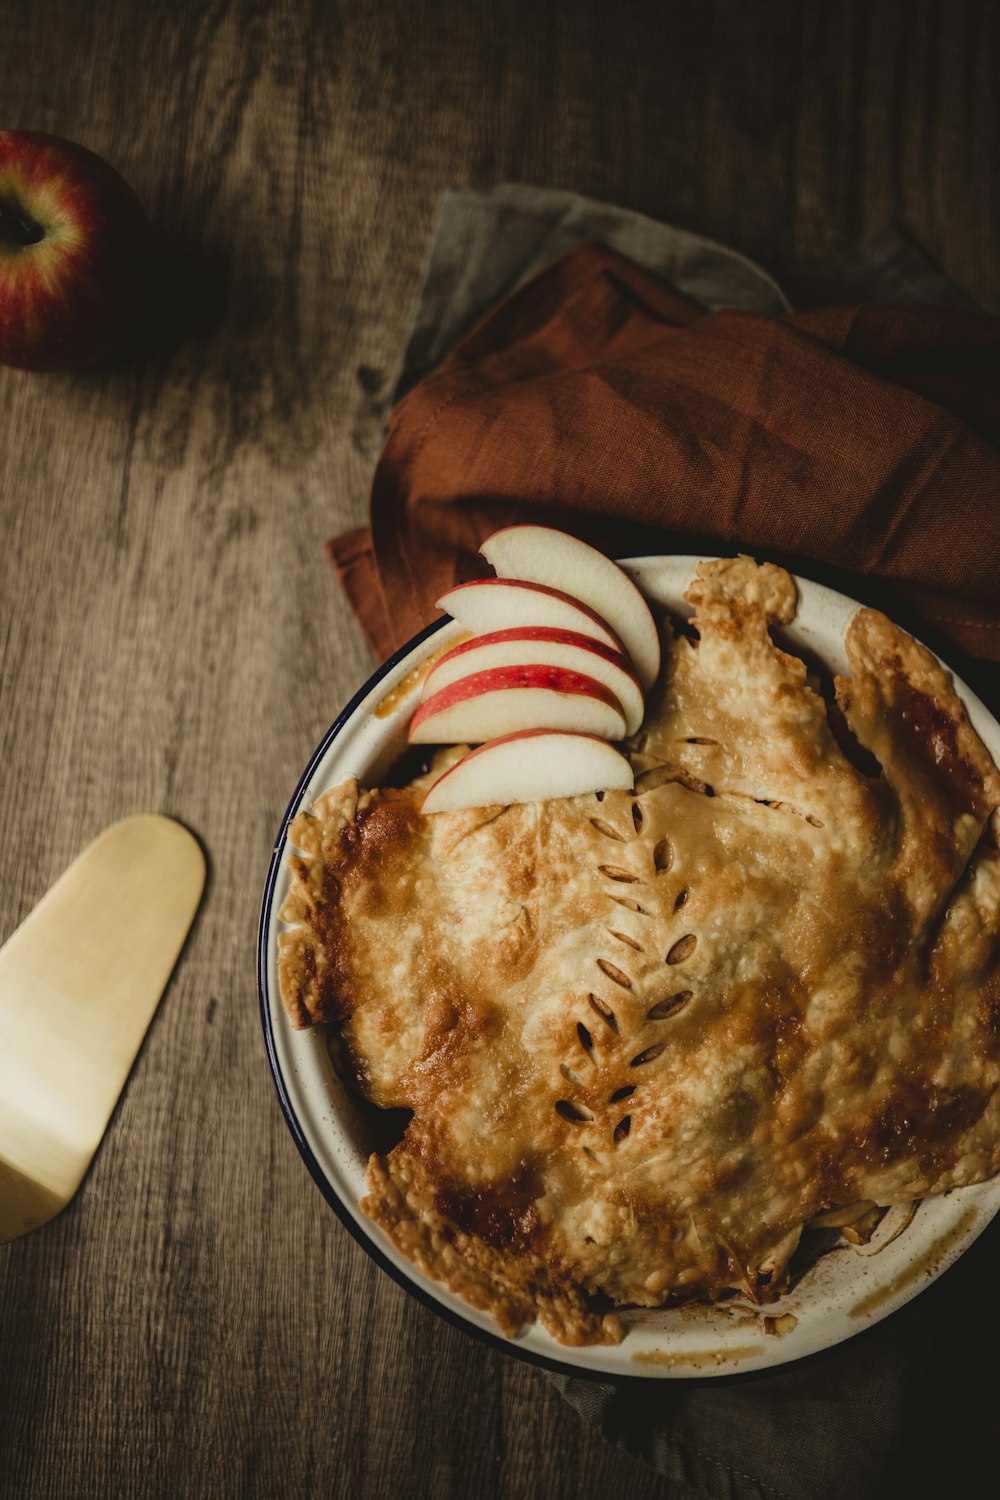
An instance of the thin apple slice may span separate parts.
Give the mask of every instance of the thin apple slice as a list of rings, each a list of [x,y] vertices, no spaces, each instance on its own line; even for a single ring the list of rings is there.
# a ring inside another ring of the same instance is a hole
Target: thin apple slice
[[[609,744],[590,735],[535,729],[503,736],[474,749],[443,773],[425,795],[421,811],[431,813],[502,804],[506,805],[580,795],[599,790],[632,790],[633,774],[629,761]]]
[[[410,743],[479,743],[528,729],[561,729],[590,734],[609,741],[624,738],[625,721],[619,700],[604,684],[591,677],[561,668],[536,665],[498,668],[466,676],[435,693],[418,707],[409,727]]]
[[[567,630],[588,636],[617,651],[623,651],[622,642],[606,622],[590,608],[569,595],[545,585],[505,578],[489,578],[458,585],[437,599],[437,607],[449,613],[467,629],[478,635],[511,628],[541,626]]]
[[[657,627],[645,599],[630,578],[616,563],[578,538],[552,528],[528,524],[503,528],[485,541],[479,550],[501,578],[543,585],[562,591],[599,615],[620,638],[646,690],[651,686],[660,671],[660,645]]]
[[[423,682],[421,693],[422,700],[467,675],[493,668],[511,666],[550,665],[580,672],[605,684],[620,701],[625,717],[626,735],[635,734],[642,723],[644,708],[642,687],[627,657],[623,653],[580,633],[547,627],[524,627],[493,632],[462,642],[443,655],[432,667]]]

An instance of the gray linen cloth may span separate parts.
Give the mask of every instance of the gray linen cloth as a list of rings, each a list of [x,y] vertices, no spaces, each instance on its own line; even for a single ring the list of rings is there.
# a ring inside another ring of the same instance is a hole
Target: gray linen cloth
[[[548,1377],[587,1423],[670,1478],[672,1500],[694,1495],[710,1500],[891,1500],[956,1492],[964,1497],[996,1493],[996,1480],[981,1479],[993,1466],[1000,1430],[998,1360],[1000,1317],[990,1275],[1000,1253],[1000,1224],[994,1224],[949,1273],[885,1322],[819,1355],[761,1373],[710,1379],[596,1381],[557,1373]],[[729,307],[773,317],[792,310],[786,295],[766,272],[732,249],[637,214],[562,191],[510,183],[484,191],[452,190],[443,197],[412,330],[391,400],[398,401],[497,300],[577,243],[600,242],[656,272],[709,310]],[[801,308],[837,302],[924,303],[976,310],[970,298],[932,266],[922,251],[899,230],[889,226],[840,257],[796,275],[796,304]]]

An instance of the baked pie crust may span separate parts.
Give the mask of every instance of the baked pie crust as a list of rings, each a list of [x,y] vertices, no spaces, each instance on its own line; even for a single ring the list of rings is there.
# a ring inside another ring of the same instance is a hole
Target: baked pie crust
[[[376,1107],[413,1111],[397,1146],[370,1158],[364,1208],[410,1260],[513,1333],[536,1318],[564,1344],[616,1342],[623,1333],[615,1308],[737,1292],[764,1304],[786,1289],[802,1229],[986,1179],[1000,1170],[1000,776],[935,658],[875,610],[858,610],[844,641],[851,669],[827,704],[803,660],[776,645],[772,632],[795,616],[796,588],[786,571],[741,558],[701,564],[688,590],[697,632],[665,639],[665,673],[632,746],[636,791],[422,817],[422,781],[404,789],[362,790],[353,779],[326,792],[290,825],[292,887],[280,913],[279,972],[283,1000],[296,1027],[328,1023],[341,1072]]]

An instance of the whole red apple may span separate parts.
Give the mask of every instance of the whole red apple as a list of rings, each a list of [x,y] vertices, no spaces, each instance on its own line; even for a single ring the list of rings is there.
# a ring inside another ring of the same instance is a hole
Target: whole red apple
[[[0,131],[0,363],[28,370],[67,370],[94,364],[120,346],[139,327],[148,292],[152,259],[152,234],[138,199],[120,175],[96,154],[70,141],[36,132]]]

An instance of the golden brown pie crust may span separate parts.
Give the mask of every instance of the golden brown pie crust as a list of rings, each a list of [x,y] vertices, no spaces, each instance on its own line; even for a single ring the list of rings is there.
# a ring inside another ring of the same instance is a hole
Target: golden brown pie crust
[[[763,1304],[781,1293],[804,1225],[831,1208],[896,1204],[990,1177],[1000,1169],[1000,777],[942,670],[928,652],[876,611],[858,610],[845,638],[851,670],[828,707],[803,661],[776,646],[772,631],[793,618],[797,591],[787,572],[743,558],[700,565],[689,591],[698,638],[665,635],[665,672],[632,748],[636,792],[421,817],[419,789],[361,791],[353,780],[330,790],[291,824],[293,886],[282,910],[279,967],[282,996],[295,1025],[330,1024],[353,1086],[376,1106],[414,1111],[398,1146],[370,1159],[365,1209],[408,1258],[513,1332],[536,1317],[565,1344],[616,1341],[622,1330],[613,1308],[738,1291]]]

